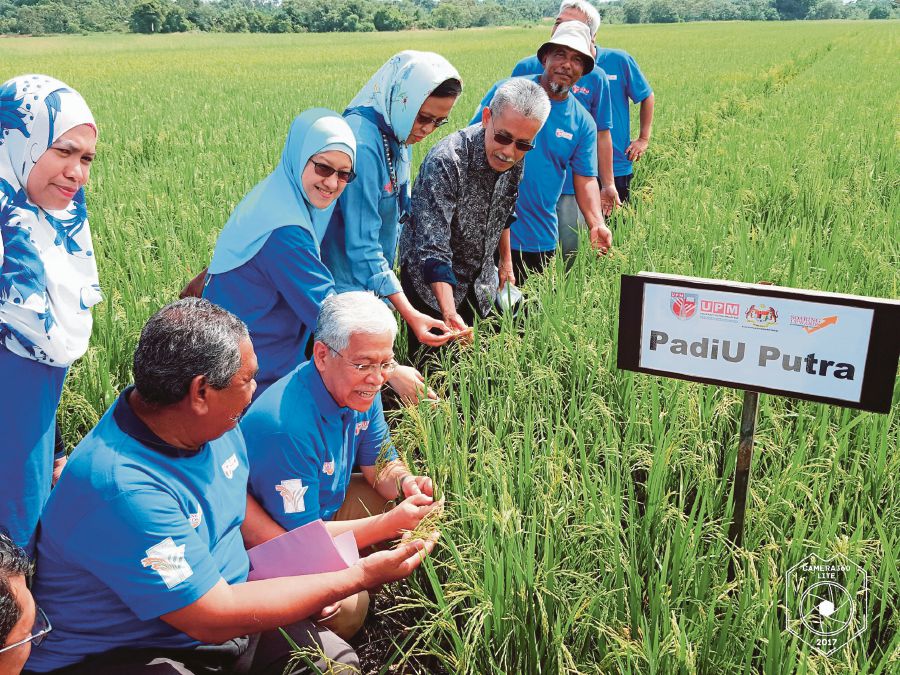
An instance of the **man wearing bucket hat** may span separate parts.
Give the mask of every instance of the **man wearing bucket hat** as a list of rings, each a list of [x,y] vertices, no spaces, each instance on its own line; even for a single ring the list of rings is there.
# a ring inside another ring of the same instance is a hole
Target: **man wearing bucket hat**
[[[559,236],[556,207],[563,188],[567,168],[572,172],[575,198],[588,226],[592,247],[605,254],[612,245],[612,235],[605,222],[602,211],[600,189],[597,183],[597,126],[587,111],[570,93],[571,88],[584,74],[594,69],[590,31],[583,22],[568,21],[560,24],[550,39],[539,47],[537,56],[543,66],[543,73],[526,77],[540,84],[550,98],[551,110],[546,122],[535,138],[533,150],[527,154],[516,206],[516,221],[512,224],[510,239],[515,276],[521,282],[529,271],[540,271],[555,252]],[[472,123],[480,122],[483,112],[504,80],[494,85],[480,104]]]

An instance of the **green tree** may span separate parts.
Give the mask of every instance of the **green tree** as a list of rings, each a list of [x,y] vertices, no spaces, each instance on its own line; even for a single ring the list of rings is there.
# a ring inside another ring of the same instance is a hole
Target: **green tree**
[[[678,9],[671,0],[650,0],[646,6],[646,20],[650,23],[674,23],[679,21],[679,16]]]
[[[843,4],[837,0],[820,0],[810,11],[807,18],[821,20],[836,19],[843,18]]]
[[[184,9],[178,6],[174,6],[169,9],[163,22],[162,28],[161,32],[168,33],[185,32],[190,30],[192,26]]]
[[[625,0],[622,6],[624,19],[625,23],[632,24],[637,24],[642,22],[644,11],[643,4],[637,0]]]
[[[774,5],[781,19],[785,20],[804,19],[808,15],[810,10],[815,3],[815,0],[774,0]]]
[[[381,31],[399,31],[408,28],[411,22],[407,15],[401,12],[396,6],[390,5],[385,5],[376,10],[373,16],[373,23],[376,30]]]
[[[160,0],[148,0],[137,5],[132,12],[130,21],[130,25],[132,32],[141,33],[155,33],[161,31],[169,8]]]
[[[870,19],[877,20],[886,19],[890,18],[890,11],[888,7],[884,5],[875,5],[870,11],[868,17]]]

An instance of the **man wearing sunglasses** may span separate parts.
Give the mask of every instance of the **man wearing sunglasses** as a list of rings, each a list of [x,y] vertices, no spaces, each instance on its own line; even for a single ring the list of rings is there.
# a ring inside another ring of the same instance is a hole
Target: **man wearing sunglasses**
[[[39,646],[51,627],[44,612],[35,603],[26,582],[26,575],[31,571],[31,563],[25,551],[15,544],[7,534],[0,532],[0,675],[16,675],[20,673],[33,647]]]
[[[412,191],[412,217],[400,239],[401,283],[410,302],[420,311],[441,319],[455,331],[467,331],[477,315],[484,318],[490,311],[499,286],[507,282],[515,284],[510,245],[509,227],[519,189],[525,155],[534,148],[534,141],[550,111],[550,100],[539,84],[523,78],[513,78],[498,87],[488,107],[484,108],[478,123],[449,135],[433,147],[424,160]],[[409,343],[410,359],[414,362],[425,348],[410,335]],[[499,280],[494,258],[499,251]]]
[[[524,164],[524,173],[516,205],[516,221],[512,224],[510,238],[515,276],[521,283],[529,271],[540,271],[554,254],[559,240],[559,223],[556,206],[562,193],[567,170],[572,173],[576,202],[587,224],[592,246],[604,255],[612,245],[612,235],[604,220],[600,191],[597,181],[597,125],[587,110],[570,94],[571,86],[594,67],[590,31],[581,21],[568,21],[560,24],[550,39],[538,48],[537,55],[543,67],[543,73],[525,78],[538,83],[548,95],[551,105],[549,116],[534,141],[534,150],[528,152]],[[504,81],[494,85],[483,100],[472,123],[481,121],[482,112]]]
[[[250,493],[273,520],[273,536],[322,518],[332,537],[351,530],[360,549],[401,537],[404,532],[414,530],[421,519],[444,503],[434,501],[432,479],[411,473],[393,448],[382,407],[380,391],[396,367],[393,348],[398,324],[386,304],[369,291],[352,291],[331,296],[323,302],[316,327],[313,358],[276,382],[253,403],[240,424],[248,446]],[[340,620],[340,634],[346,638],[361,626],[368,604],[368,596],[363,592]],[[401,503],[391,510],[388,506],[399,497]],[[361,473],[353,473],[357,463]]]

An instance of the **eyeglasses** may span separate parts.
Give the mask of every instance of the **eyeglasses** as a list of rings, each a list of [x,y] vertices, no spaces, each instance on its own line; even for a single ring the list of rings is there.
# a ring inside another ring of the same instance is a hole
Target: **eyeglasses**
[[[52,630],[52,626],[46,614],[40,607],[36,605],[36,613],[34,625],[31,634],[27,637],[15,643],[0,648],[0,654],[30,642],[36,647],[40,645],[43,641],[45,636]]]
[[[338,170],[325,163],[316,162],[315,160],[310,159],[309,161],[313,164],[315,172],[319,177],[327,178],[337,173],[338,180],[345,183],[350,183],[355,179],[356,175],[353,171]]]
[[[375,374],[379,372],[385,376],[389,376],[396,370],[398,363],[393,359],[387,362],[368,364],[361,364],[351,361],[331,346],[326,344],[329,350],[344,360],[359,374],[367,376]]]
[[[447,124],[449,120],[448,117],[436,118],[422,113],[416,114],[416,122],[421,125],[425,126],[430,124],[437,128]]]
[[[514,143],[517,149],[523,152],[527,152],[531,150],[535,147],[533,143],[529,143],[525,141],[515,139],[504,133],[495,131],[493,135],[494,141],[500,145],[507,146]]]

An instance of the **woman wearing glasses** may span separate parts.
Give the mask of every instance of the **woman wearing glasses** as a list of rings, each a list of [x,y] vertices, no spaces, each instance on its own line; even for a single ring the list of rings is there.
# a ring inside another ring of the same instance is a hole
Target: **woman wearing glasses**
[[[344,114],[358,141],[358,180],[343,192],[322,245],[323,261],[334,276],[336,291],[367,290],[389,300],[407,323],[416,339],[431,346],[440,346],[457,334],[446,323],[414,308],[406,297],[393,269],[400,230],[409,218],[410,146],[421,141],[445,123],[462,89],[461,79],[455,68],[444,58],[431,52],[404,51],[397,54],[381,67],[351,102]]]
[[[332,277],[321,261],[319,245],[338,197],[355,176],[356,141],[347,123],[335,112],[324,109],[310,109],[298,116],[292,123],[280,161],[273,172],[256,186],[237,206],[219,236],[205,280],[203,296],[240,317],[248,326],[259,363],[256,397],[275,381],[306,360],[306,348],[315,325],[322,301],[334,291]]]

